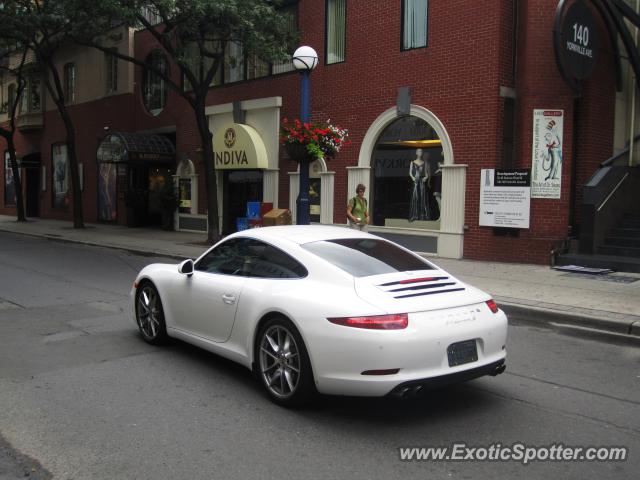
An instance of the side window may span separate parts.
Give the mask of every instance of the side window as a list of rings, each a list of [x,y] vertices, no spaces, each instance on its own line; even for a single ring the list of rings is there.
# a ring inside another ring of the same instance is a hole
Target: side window
[[[232,275],[242,275],[242,270],[244,263],[244,257],[245,245],[248,239],[237,238],[225,242],[212,250],[196,263],[195,270],[205,272]]]
[[[264,278],[301,278],[307,276],[307,270],[298,262],[290,256],[277,248],[261,242],[256,241],[252,241],[248,249],[245,261],[249,277]]]
[[[307,275],[306,269],[298,262],[280,250],[270,245],[256,240],[245,238],[236,238],[225,242],[211,251],[195,264],[195,269],[203,272],[259,278],[300,278]]]

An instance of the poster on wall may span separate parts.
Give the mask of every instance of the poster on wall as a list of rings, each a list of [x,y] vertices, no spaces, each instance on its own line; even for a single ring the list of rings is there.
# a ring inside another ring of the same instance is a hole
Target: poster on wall
[[[99,193],[99,212],[98,217],[100,221],[116,221],[117,219],[116,175],[116,169],[117,165],[113,163],[100,163],[99,166],[98,187]]]
[[[531,177],[529,169],[481,169],[479,225],[484,226],[529,229],[530,218]]]
[[[561,186],[563,151],[563,110],[552,110],[534,109],[533,118],[533,132],[531,194],[531,198],[538,198],[559,199],[561,195]]]
[[[10,160],[10,156],[9,152],[5,152],[4,171],[5,175],[4,196],[4,205],[15,205],[16,203],[15,188],[13,178],[13,171],[11,167]]]
[[[53,208],[61,208],[69,206],[69,188],[68,184],[69,180],[69,165],[67,153],[67,146],[62,144],[52,146],[52,168],[53,172],[52,176],[53,188]]]

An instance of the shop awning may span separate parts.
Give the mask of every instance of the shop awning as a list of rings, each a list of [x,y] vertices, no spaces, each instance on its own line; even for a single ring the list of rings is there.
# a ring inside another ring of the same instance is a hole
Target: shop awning
[[[104,163],[142,162],[159,163],[173,163],[175,159],[175,147],[169,139],[161,135],[157,134],[114,132],[109,134],[103,139],[98,148],[97,155],[97,162]]]

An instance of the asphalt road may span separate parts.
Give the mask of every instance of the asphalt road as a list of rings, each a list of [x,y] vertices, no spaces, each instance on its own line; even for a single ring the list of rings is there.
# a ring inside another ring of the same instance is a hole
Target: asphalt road
[[[109,250],[0,233],[0,479],[170,479],[369,478],[374,479],[491,478],[634,478],[640,470],[640,347],[581,337],[518,323],[510,328],[507,373],[434,392],[410,401],[323,397],[306,409],[295,411],[279,408],[270,402],[245,368],[180,342],[159,348],[144,344],[128,316],[128,293],[137,269],[156,259]],[[625,462],[535,462],[525,465],[518,461],[400,461],[400,447],[452,446],[455,442],[488,449],[493,443],[508,446],[519,442],[530,448],[557,445],[585,447],[622,446],[630,449]]]

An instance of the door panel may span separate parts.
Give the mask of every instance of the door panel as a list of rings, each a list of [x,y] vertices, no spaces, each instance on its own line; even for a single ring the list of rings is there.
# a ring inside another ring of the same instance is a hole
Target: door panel
[[[225,342],[230,336],[242,290],[246,277],[195,271],[192,276],[181,275],[175,280],[171,289],[172,293],[168,303],[175,327],[216,342]]]

